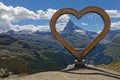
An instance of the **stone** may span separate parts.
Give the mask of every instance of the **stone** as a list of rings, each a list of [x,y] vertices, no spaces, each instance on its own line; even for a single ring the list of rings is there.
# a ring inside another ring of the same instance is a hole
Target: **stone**
[[[0,77],[8,77],[9,76],[9,72],[8,69],[0,68]]]

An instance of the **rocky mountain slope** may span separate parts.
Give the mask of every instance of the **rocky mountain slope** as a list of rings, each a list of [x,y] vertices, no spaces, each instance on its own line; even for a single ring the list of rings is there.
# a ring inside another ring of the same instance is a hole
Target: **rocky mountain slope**
[[[120,60],[120,36],[119,36],[115,38],[112,42],[107,48],[106,50],[105,48],[105,53],[110,56],[114,58],[114,60]]]
[[[19,65],[26,67],[26,71],[29,73],[34,73],[42,71],[57,70],[59,70],[67,66],[68,64],[73,63],[73,59],[72,56],[65,54],[65,53],[52,50],[49,50],[45,47],[49,47],[43,44],[45,46],[43,46],[40,44],[38,44],[35,42],[20,40],[14,37],[8,35],[2,34],[0,36],[0,67],[9,69],[10,71],[14,72],[14,70],[18,72],[20,71],[19,68],[20,70],[19,66],[20,67]],[[25,70],[22,69],[23,73]],[[13,64],[14,62],[14,66]],[[18,65],[19,67],[17,67]],[[20,73],[22,73],[21,71]],[[18,68],[15,68],[16,67]]]

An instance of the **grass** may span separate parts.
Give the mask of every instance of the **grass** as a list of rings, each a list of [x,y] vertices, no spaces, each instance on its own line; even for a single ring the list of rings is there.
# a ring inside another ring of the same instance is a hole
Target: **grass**
[[[69,64],[72,62],[73,62],[73,58],[70,57],[72,56],[66,55],[64,51],[60,52],[63,48],[61,48],[61,45],[57,43],[59,42],[46,40],[42,41],[34,41],[36,42],[28,41],[24,41],[18,40],[14,38],[7,36],[1,36],[0,39],[0,56],[4,58],[4,57],[8,57],[8,58],[10,57],[10,60],[0,60],[0,66],[12,69],[13,70],[18,71],[18,70],[20,66],[20,72],[22,67],[24,68],[25,67],[29,72],[30,73],[34,73],[43,71],[60,70],[64,68]],[[41,57],[39,58],[35,56],[40,55]],[[48,49],[52,49],[53,50],[48,50]],[[11,58],[12,57],[14,57],[15,55],[15,58]],[[59,50],[58,52],[56,51]],[[26,62],[26,66],[25,64]],[[22,61],[23,60],[25,61]]]
[[[3,78],[0,78],[0,80],[3,80]]]
[[[1,68],[5,68],[15,73],[24,73],[24,70],[26,74],[28,71],[27,64],[24,59],[22,59],[17,56],[7,55],[9,54],[4,53],[0,53],[0,66]]]
[[[71,61],[68,60],[72,59],[68,56],[62,53],[58,53],[57,51],[51,50],[44,50],[46,51],[42,50],[44,51],[40,51],[40,53],[44,60],[42,60],[34,59],[27,55],[25,56],[26,55],[22,56],[25,60],[27,63],[28,61],[29,72],[30,74],[39,72],[50,71],[57,71],[62,69],[66,67],[65,66],[71,62]]]
[[[111,44],[109,45],[105,51],[106,55],[108,55],[115,59],[116,60],[120,60],[120,37],[116,37],[118,38],[115,38]]]
[[[106,69],[108,69],[113,70],[120,73],[120,61],[116,61],[112,63],[107,65],[103,64],[99,66]]]

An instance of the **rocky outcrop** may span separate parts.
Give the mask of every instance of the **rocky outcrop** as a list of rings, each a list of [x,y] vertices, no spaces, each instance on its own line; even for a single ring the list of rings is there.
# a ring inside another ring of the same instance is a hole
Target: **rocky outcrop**
[[[0,77],[8,77],[9,76],[9,72],[8,69],[0,68]]]
[[[16,56],[13,56],[3,55],[1,56],[0,57],[0,67],[3,68],[7,69],[11,72],[16,73],[28,73],[28,69],[27,64],[24,60]]]

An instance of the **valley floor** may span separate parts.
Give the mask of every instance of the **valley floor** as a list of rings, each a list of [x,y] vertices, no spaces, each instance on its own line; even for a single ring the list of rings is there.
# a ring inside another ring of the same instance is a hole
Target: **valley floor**
[[[80,69],[75,69],[71,66],[68,66],[67,68],[61,71],[55,71],[43,72],[30,75],[22,77],[16,78],[10,78],[12,79],[8,78],[4,79],[5,80],[120,80],[120,73],[115,72],[111,70],[104,69],[92,66],[88,66],[88,68]]]

